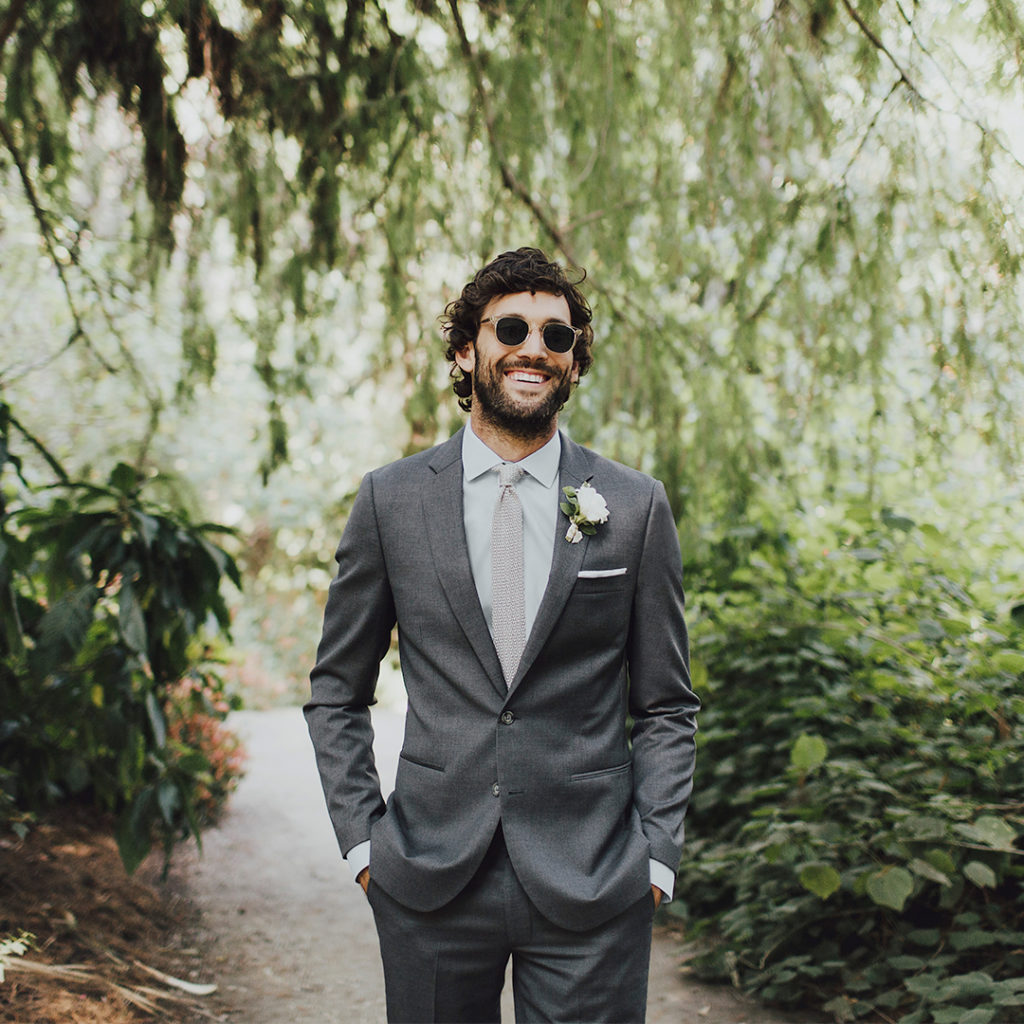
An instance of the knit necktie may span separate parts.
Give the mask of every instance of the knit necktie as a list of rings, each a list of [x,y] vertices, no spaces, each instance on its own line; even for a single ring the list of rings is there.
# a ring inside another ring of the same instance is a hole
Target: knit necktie
[[[523,535],[523,510],[514,485],[523,476],[523,470],[515,464],[502,463],[499,468],[499,495],[492,523],[491,544],[492,594],[492,622],[494,642],[507,684],[511,684],[520,661],[525,643],[525,613]]]

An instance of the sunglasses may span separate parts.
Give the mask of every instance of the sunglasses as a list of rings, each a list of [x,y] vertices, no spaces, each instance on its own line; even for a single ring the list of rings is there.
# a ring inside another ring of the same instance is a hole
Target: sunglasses
[[[524,343],[529,335],[532,326],[522,317],[509,315],[505,316],[484,318],[480,323],[493,323],[495,336],[502,344],[513,348]],[[550,322],[541,326],[541,333],[546,349],[556,353],[565,353],[571,350],[582,330],[560,322]]]

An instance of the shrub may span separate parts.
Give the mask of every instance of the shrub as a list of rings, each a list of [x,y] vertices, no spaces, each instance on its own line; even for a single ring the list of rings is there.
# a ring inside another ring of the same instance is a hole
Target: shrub
[[[988,605],[975,598],[967,575],[951,572],[954,557],[937,532],[889,515],[820,558],[800,557],[784,543],[762,546],[721,592],[711,594],[694,629],[694,668],[705,702],[688,845],[675,909],[716,942],[696,964],[705,975],[732,979],[767,1001],[793,1005],[812,1003],[837,1018],[900,1019],[902,1023],[1024,1021],[1024,710],[1021,605],[999,608],[993,584],[976,573],[974,588],[991,596]]]
[[[197,819],[204,826],[215,822],[230,795],[235,789],[242,776],[246,757],[244,748],[237,736],[226,727],[223,720],[233,705],[224,696],[222,681],[217,677],[195,671],[170,688],[165,708],[168,724],[168,746],[171,751],[170,761],[178,766],[197,753],[204,757],[207,765],[196,772],[194,800]]]
[[[194,834],[229,791],[239,772],[234,742],[218,730],[229,706],[222,682],[212,670],[204,638],[228,631],[228,614],[219,589],[224,578],[240,582],[234,561],[209,537],[226,532],[213,524],[193,523],[180,512],[157,507],[143,498],[143,482],[129,466],[118,464],[105,487],[63,480],[49,504],[34,506],[18,460],[7,448],[8,433],[0,404],[0,470],[6,460],[21,484],[14,507],[0,494],[0,743],[4,768],[0,806],[7,820],[75,796],[118,813],[117,840],[126,868],[134,870],[158,838],[168,852],[177,838]],[[197,683],[205,718],[197,718],[196,690],[185,702],[183,687]]]

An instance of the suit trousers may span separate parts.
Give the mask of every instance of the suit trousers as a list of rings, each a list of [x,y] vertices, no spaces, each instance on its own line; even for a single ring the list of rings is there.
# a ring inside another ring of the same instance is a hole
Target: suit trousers
[[[388,1021],[392,1024],[455,1024],[487,1024],[500,1022],[500,997],[508,961],[512,957],[512,979],[516,1022],[602,1022],[606,1024],[633,1024],[645,1020],[654,900],[650,893],[601,926],[580,932],[563,929],[542,917],[522,888],[508,856],[500,826],[486,856],[468,886],[449,904],[433,912],[417,912],[396,901],[371,879],[368,894],[378,932],[385,978]]]

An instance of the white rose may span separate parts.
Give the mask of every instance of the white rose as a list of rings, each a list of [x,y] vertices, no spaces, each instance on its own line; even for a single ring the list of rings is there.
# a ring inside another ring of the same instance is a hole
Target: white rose
[[[582,540],[583,534],[576,523],[571,523],[564,538],[571,543],[577,543]]]
[[[585,483],[577,490],[576,495],[580,510],[581,517],[588,522],[597,524],[606,522],[609,516],[609,512],[604,498],[589,484]]]

